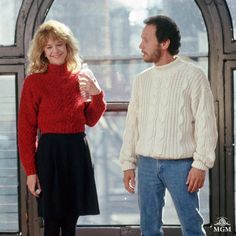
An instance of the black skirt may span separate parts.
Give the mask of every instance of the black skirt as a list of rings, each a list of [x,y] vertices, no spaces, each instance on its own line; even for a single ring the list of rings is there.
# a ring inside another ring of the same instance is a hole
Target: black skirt
[[[40,217],[62,218],[72,214],[77,216],[86,215],[92,215],[99,214],[99,208],[98,204],[96,186],[95,187],[94,173],[88,146],[84,133],[77,134],[43,134],[40,138],[36,158],[36,162],[37,172],[42,190],[42,191],[38,200],[38,212]]]

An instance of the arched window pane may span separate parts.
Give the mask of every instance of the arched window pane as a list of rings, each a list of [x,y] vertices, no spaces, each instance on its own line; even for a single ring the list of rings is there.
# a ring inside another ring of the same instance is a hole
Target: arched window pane
[[[230,11],[232,21],[233,27],[233,36],[235,40],[236,38],[236,1],[234,0],[226,0],[228,5],[228,7]]]
[[[0,44],[5,46],[6,45],[13,45],[15,42],[16,22],[19,11],[22,1],[23,0],[1,0],[0,3],[0,13],[1,17],[0,24]]]
[[[46,20],[53,19],[58,20],[68,25],[72,30],[79,41],[81,50],[80,53],[87,62],[95,74],[106,94],[106,100],[114,102],[119,101],[129,101],[133,76],[140,72],[151,64],[144,63],[139,48],[140,38],[141,32],[144,26],[143,21],[146,17],[156,14],[163,14],[172,17],[179,25],[182,36],[182,45],[180,53],[186,59],[192,61],[200,66],[208,73],[208,40],[205,25],[199,9],[194,0],[103,0],[90,0],[92,1],[72,0],[69,5],[66,0],[55,0],[48,14]],[[107,112],[96,127],[87,130],[88,139],[91,147],[91,151],[94,163],[101,211],[99,216],[79,217],[79,224],[102,225],[106,225],[139,224],[139,212],[137,202],[137,195],[129,195],[124,189],[122,181],[122,174],[119,163],[118,157],[122,141],[126,112]],[[209,224],[209,185],[207,179],[205,187],[200,194],[201,208],[201,212],[204,217],[204,222]],[[167,193],[164,217],[164,224],[178,224],[179,222],[175,213],[173,213],[174,206],[169,195]]]

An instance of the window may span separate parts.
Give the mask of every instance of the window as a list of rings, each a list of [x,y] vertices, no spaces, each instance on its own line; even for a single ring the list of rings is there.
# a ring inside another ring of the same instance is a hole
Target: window
[[[235,41],[236,37],[236,2],[233,0],[226,0],[226,2],[227,2],[231,17],[233,27],[232,31],[233,29],[233,37]]]
[[[58,20],[68,25],[72,30],[79,41],[81,50],[80,54],[92,69],[102,87],[105,91],[106,95],[106,99],[109,104],[109,108],[104,116],[96,127],[87,130],[88,137],[95,168],[95,172],[101,211],[100,216],[80,217],[79,224],[92,225],[116,225],[139,224],[139,216],[137,200],[137,195],[129,195],[124,189],[122,181],[122,173],[119,164],[118,157],[122,141],[127,105],[130,97],[131,87],[133,76],[151,65],[143,62],[139,49],[140,35],[143,28],[143,20],[148,16],[156,14],[164,14],[173,18],[179,26],[182,36],[182,45],[180,54],[186,59],[201,66],[208,75],[208,40],[204,22],[200,12],[194,0],[142,0],[138,1],[132,0],[99,0],[89,1],[75,0],[67,4],[66,0],[55,0],[48,13],[46,20],[53,19]],[[207,179],[205,187],[200,193],[201,211],[205,219],[205,223],[209,223],[209,185]],[[167,195],[167,199],[164,216],[164,220],[165,224],[179,224],[177,217],[173,212],[174,207],[169,195]],[[121,105],[116,111],[117,104]]]
[[[16,232],[19,230],[18,203],[18,171],[16,139],[16,113],[15,80],[15,75],[0,75],[0,232]]]
[[[23,0],[10,0],[12,1],[6,0],[1,0],[0,3],[0,13],[1,17],[0,26],[0,45],[13,45],[15,42],[15,31],[16,21],[18,14],[22,1]]]

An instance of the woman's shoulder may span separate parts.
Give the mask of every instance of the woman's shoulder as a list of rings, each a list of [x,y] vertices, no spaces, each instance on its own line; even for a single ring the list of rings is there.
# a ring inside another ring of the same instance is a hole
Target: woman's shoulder
[[[25,83],[27,80],[27,83],[37,83],[39,81],[43,82],[42,81],[45,76],[45,74],[43,73],[32,73],[34,74],[30,74],[25,77]]]
[[[37,88],[38,87],[44,83],[43,80],[44,82],[44,77],[46,77],[42,74],[44,73],[32,73],[34,74],[30,74],[25,77],[24,82],[24,87],[27,87],[33,89],[35,87]]]
[[[43,73],[31,73],[33,74],[28,74],[25,78],[25,80],[35,80],[40,77],[41,77]]]

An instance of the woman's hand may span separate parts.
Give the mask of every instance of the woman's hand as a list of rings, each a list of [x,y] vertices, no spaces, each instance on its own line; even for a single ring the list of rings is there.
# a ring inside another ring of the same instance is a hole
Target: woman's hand
[[[86,70],[82,70],[79,74],[79,85],[81,90],[89,93],[89,95],[98,95],[101,91],[101,89],[98,83],[98,82],[95,77],[91,70],[87,69]]]
[[[41,189],[41,188],[38,177],[37,175],[31,175],[27,176],[27,185],[29,190],[35,197],[39,197],[40,194],[42,190]]]

